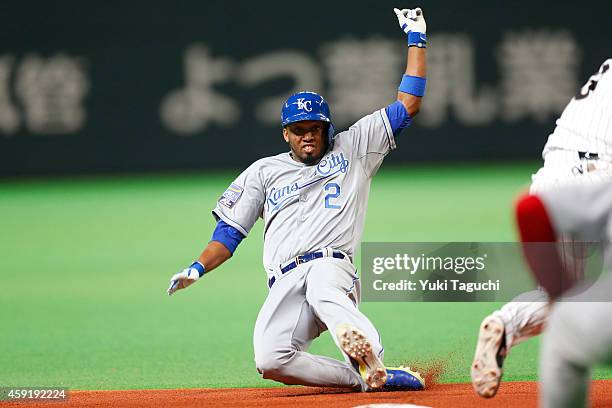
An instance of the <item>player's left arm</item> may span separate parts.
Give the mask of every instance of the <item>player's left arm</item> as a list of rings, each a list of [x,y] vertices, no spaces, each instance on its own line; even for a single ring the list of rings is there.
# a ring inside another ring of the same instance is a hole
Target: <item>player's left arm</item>
[[[426,31],[426,24],[422,10],[419,8],[411,9],[406,9],[402,10],[394,9],[396,14],[401,28],[407,34],[408,40],[408,48],[406,68],[403,78],[398,90],[397,100],[401,102],[409,116],[413,117],[419,112],[422,98],[425,94],[426,80],[426,48],[427,44]]]
[[[403,32],[407,34],[408,44],[407,62],[405,72],[398,89],[397,98],[393,103],[362,118],[350,127],[345,140],[349,140],[353,157],[359,161],[368,177],[372,177],[377,171],[386,155],[392,150],[396,148],[395,137],[405,128],[411,125],[413,116],[417,114],[420,108],[421,100],[425,93],[426,75],[426,27],[423,12],[419,7],[415,9],[393,9]],[[342,142],[341,138],[336,142]]]
[[[394,136],[398,135],[400,131],[411,125],[413,117],[419,112],[422,98],[425,94],[426,82],[426,48],[427,44],[426,31],[426,25],[423,13],[420,8],[400,10],[396,8],[395,12],[401,29],[406,33],[408,46],[406,69],[398,89],[397,100],[385,109],[386,114]]]

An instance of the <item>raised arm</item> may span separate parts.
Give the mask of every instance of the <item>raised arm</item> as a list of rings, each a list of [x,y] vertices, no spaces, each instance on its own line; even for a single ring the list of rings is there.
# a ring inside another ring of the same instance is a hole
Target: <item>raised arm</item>
[[[426,77],[426,24],[422,10],[419,7],[414,9],[394,9],[397,16],[400,27],[407,34],[408,40],[408,50],[406,70],[399,88],[397,99],[402,103],[410,117],[414,117],[419,111],[422,97],[425,91]]]

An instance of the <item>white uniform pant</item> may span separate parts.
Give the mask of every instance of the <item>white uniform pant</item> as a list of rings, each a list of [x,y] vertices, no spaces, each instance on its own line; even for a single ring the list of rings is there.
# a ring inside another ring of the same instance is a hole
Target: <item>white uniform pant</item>
[[[560,187],[574,183],[595,183],[612,178],[612,164],[608,158],[602,156],[597,160],[580,159],[577,151],[558,149],[551,149],[546,152],[544,159],[544,166],[533,175],[530,193],[535,194],[543,190]],[[548,298],[545,292],[540,290],[521,294],[494,313],[504,322],[506,333],[506,345],[508,350],[522,341],[541,333],[547,322],[550,312],[548,305]],[[582,255],[585,249],[583,243],[563,244],[564,251],[561,255],[565,265],[573,265],[577,275],[581,275],[584,265],[579,262],[571,263],[575,259],[583,259]],[[560,237],[564,241],[570,241],[570,237]]]
[[[254,333],[254,347],[256,367],[263,377],[287,384],[349,388],[365,390],[365,385],[362,379],[347,357],[345,362],[326,357],[314,355],[306,352],[312,341],[328,328],[337,347],[336,329],[339,325],[349,324],[361,330],[371,342],[374,352],[382,358],[383,348],[377,331],[367,317],[360,312],[358,308],[360,285],[354,266],[347,260],[325,257],[301,264],[276,280],[269,293],[257,318]]]
[[[547,330],[544,336],[540,358],[540,406],[546,408],[571,408],[587,406],[587,399],[590,381],[590,368],[597,363],[612,363],[612,302],[594,302],[588,300],[609,300],[612,296],[612,275],[608,274],[583,293],[571,299],[576,302],[565,301],[556,303],[553,307]]]

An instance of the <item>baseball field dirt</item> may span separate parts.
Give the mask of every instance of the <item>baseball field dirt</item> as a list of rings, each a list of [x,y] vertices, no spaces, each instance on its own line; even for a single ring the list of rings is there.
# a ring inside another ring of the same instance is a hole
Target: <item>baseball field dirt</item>
[[[115,408],[130,407],[251,407],[307,408],[334,407],[351,407],[370,404],[412,404],[418,406],[442,408],[492,407],[537,407],[537,382],[509,382],[503,383],[496,398],[486,400],[479,397],[473,392],[470,384],[438,384],[424,391],[416,392],[388,392],[356,393],[339,390],[307,387],[195,389],[139,390],[104,391],[72,391],[67,402],[49,403],[8,403],[1,406],[54,407],[111,407]],[[592,407],[612,407],[612,380],[597,380],[592,383],[591,394]]]

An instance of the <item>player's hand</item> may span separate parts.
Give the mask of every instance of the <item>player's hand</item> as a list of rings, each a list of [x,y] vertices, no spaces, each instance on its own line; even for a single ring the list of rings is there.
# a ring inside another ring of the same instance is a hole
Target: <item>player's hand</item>
[[[416,32],[424,34],[426,33],[426,24],[423,13],[421,8],[409,9],[401,9],[394,8],[394,11],[398,19],[399,24],[402,30],[407,34],[410,32]]]
[[[168,295],[171,295],[178,290],[183,289],[189,286],[195,282],[200,278],[200,274],[198,270],[193,267],[189,267],[176,274],[172,276],[169,287],[167,290]]]

